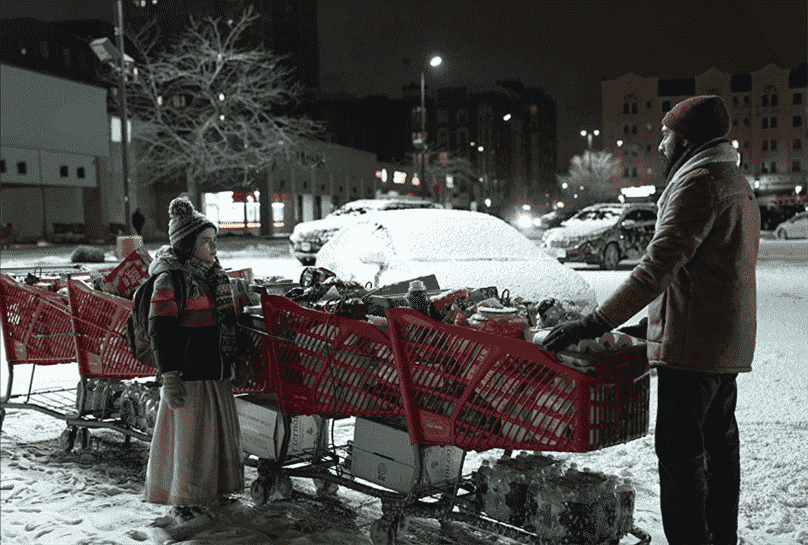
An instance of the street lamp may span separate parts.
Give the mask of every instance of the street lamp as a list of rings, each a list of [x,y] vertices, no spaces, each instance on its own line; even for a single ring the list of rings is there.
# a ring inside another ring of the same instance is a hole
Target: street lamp
[[[426,138],[426,121],[425,98],[425,74],[422,68],[420,75],[421,107],[421,135],[422,149],[423,151],[421,155],[421,177],[422,183],[425,183],[425,169],[427,145]],[[430,59],[430,66],[435,67],[439,66],[442,62],[442,58],[439,56],[435,56]]]
[[[125,234],[131,234],[128,169],[128,153],[127,149],[128,133],[127,104],[125,78],[126,62],[132,58],[125,56],[124,45],[124,33],[122,0],[118,0],[118,25],[115,30],[118,40],[119,50],[115,50],[109,39],[105,38],[93,40],[90,45],[101,62],[109,62],[118,61],[120,65],[118,95],[121,120],[122,176],[123,180]]]
[[[588,148],[590,152],[592,150],[593,136],[599,136],[600,132],[597,129],[593,131],[580,130],[580,135],[587,138]]]

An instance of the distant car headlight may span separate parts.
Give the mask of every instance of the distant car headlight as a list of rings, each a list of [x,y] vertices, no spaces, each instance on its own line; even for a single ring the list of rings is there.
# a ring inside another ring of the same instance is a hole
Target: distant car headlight
[[[530,228],[533,223],[533,221],[530,216],[523,214],[518,217],[517,222],[520,228],[525,229]]]

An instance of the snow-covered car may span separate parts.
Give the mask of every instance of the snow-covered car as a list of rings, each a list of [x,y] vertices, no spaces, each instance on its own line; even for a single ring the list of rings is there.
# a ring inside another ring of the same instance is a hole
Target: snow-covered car
[[[787,220],[779,224],[775,229],[775,236],[779,239],[783,239],[808,238],[808,211],[799,213]]]
[[[365,214],[389,210],[435,208],[442,208],[442,206],[431,201],[414,198],[399,197],[382,199],[363,199],[350,202],[330,213],[325,218],[301,223],[295,226],[289,240],[290,251],[303,265],[312,265],[316,260],[317,255],[321,247],[342,228],[353,223],[362,218]]]
[[[540,246],[549,255],[561,261],[580,262],[599,265],[605,269],[614,270],[622,259],[636,259],[642,256],[654,235],[657,212],[656,205],[649,203],[602,203],[586,207],[561,225],[545,232]]]
[[[336,273],[340,278],[378,287],[426,275],[434,274],[441,288],[472,288],[496,286],[500,293],[507,288],[512,297],[520,296],[529,301],[537,302],[550,297],[574,302],[583,312],[593,309],[596,303],[594,290],[579,273],[562,265],[542,252],[536,245],[503,220],[487,214],[460,210],[393,210],[375,215],[343,229],[321,248],[316,264]]]

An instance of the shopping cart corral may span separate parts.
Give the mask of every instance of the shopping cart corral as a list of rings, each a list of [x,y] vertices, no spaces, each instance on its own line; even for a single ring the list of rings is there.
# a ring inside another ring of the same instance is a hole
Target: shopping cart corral
[[[338,446],[327,434],[307,450],[308,460],[295,460],[288,456],[295,433],[285,433],[273,458],[259,461],[259,475],[251,488],[253,499],[261,504],[290,490],[289,477],[306,477],[325,484],[317,488],[322,494],[342,486],[381,500],[383,516],[372,524],[369,532],[374,545],[393,545],[402,538],[412,517],[435,519],[442,523],[457,522],[525,543],[615,544],[631,533],[641,543],[650,543],[650,535],[633,525],[634,489],[614,476],[578,470],[544,452],[588,452],[631,441],[647,434],[649,410],[649,375],[642,345],[608,356],[592,375],[558,363],[556,357],[530,343],[436,322],[411,309],[388,309],[386,332],[362,321],[300,307],[284,297],[263,295],[262,308],[269,341],[265,345],[268,363],[277,392],[277,403],[285,429],[291,430],[292,420],[309,414],[332,419],[355,416],[354,441]],[[505,449],[503,459],[465,475],[462,469],[467,452]]]

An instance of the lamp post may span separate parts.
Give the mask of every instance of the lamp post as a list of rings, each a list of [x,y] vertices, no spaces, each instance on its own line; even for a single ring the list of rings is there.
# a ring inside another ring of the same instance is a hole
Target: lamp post
[[[425,175],[425,169],[427,144],[426,139],[426,121],[425,98],[425,73],[422,68],[420,75],[421,107],[421,142],[422,146],[421,163],[421,183],[426,184]],[[442,62],[442,58],[439,56],[434,56],[430,61],[430,66],[435,67],[439,66]]]
[[[108,38],[102,38],[93,40],[90,45],[100,61],[109,63],[114,66],[115,62],[119,62],[118,100],[121,119],[121,130],[122,172],[125,230],[126,235],[131,234],[128,169],[128,123],[126,89],[126,65],[127,59],[124,49],[124,33],[122,0],[118,0],[118,25],[115,30],[118,40],[118,51],[114,47]]]

